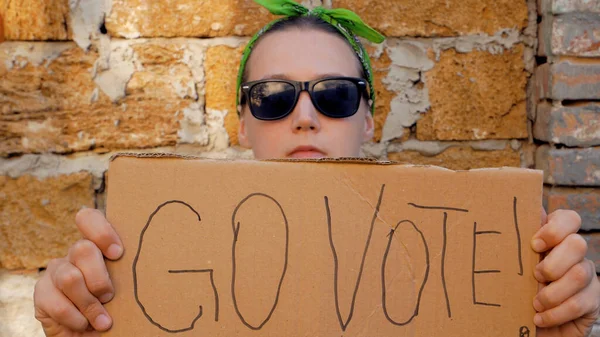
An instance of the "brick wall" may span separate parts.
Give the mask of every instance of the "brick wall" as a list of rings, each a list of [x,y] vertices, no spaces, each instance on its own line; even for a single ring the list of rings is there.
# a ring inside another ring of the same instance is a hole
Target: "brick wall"
[[[49,259],[66,254],[67,247],[78,238],[73,215],[82,207],[104,207],[107,160],[114,151],[166,151],[220,158],[248,158],[252,153],[237,146],[235,101],[235,76],[241,50],[251,35],[273,17],[249,0],[180,0],[148,2],[143,0],[29,0],[0,2],[0,69],[0,286],[12,291],[0,293],[0,322],[0,336],[33,336],[41,333],[30,312],[32,285]],[[600,222],[600,181],[600,50],[599,7],[595,1],[536,0],[404,0],[401,7],[396,0],[305,0],[304,4],[351,8],[388,37],[383,45],[367,45],[373,60],[377,95],[375,138],[362,148],[367,156],[409,163],[432,164],[457,169],[506,166],[535,167],[546,169],[546,202],[550,210],[561,207],[577,208],[584,217],[587,230]],[[600,236],[589,234],[589,242],[600,242]]]
[[[539,43],[537,53],[541,65],[536,69],[535,77],[536,87],[535,97],[538,102],[533,129],[533,137],[539,146],[536,155],[536,167],[546,171],[545,179],[546,185],[545,198],[548,209],[568,208],[577,209],[583,218],[583,227],[585,237],[592,246],[590,255],[600,266],[600,163],[600,2],[579,0],[539,0],[539,10],[541,21],[539,28]]]

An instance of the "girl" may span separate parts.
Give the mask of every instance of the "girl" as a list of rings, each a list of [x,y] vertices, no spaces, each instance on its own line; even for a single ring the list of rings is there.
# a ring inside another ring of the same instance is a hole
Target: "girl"
[[[240,116],[239,140],[242,145],[251,148],[258,159],[277,158],[358,157],[361,144],[373,136],[374,124],[372,116],[374,96],[370,63],[367,54],[354,35],[358,35],[375,42],[383,42],[383,37],[363,23],[354,13],[344,9],[330,10],[318,8],[311,11],[290,0],[256,0],[275,14],[286,16],[262,29],[249,43],[244,54],[238,77],[238,112]],[[113,299],[114,291],[103,258],[118,259],[123,251],[120,239],[101,212],[85,208],[76,215],[76,223],[86,239],[74,244],[65,258],[52,260],[36,287],[34,296],[36,317],[41,323],[47,336],[91,336],[110,328],[112,320],[102,305]],[[540,337],[562,336],[577,337],[588,335],[597,317],[600,304],[600,283],[596,277],[594,264],[585,258],[587,246],[583,238],[576,234],[582,222],[576,212],[558,211],[547,216],[542,212],[543,227],[534,237],[531,245],[536,252],[548,254],[532,273],[543,286],[532,303],[537,312],[534,320]]]

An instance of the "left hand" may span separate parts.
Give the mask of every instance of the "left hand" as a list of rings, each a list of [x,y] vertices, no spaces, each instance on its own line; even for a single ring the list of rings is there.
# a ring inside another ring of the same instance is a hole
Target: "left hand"
[[[534,236],[532,240],[532,248],[539,253],[545,253],[545,258],[534,268],[534,274],[540,285],[540,289],[532,304],[537,312],[534,318],[534,322],[538,328],[537,337],[585,337],[590,334],[593,324],[598,318],[600,307],[600,283],[596,275],[596,269],[593,262],[585,258],[587,251],[587,242],[578,234],[581,224],[581,218],[575,211],[557,210],[546,217],[546,213],[542,208],[542,227]]]

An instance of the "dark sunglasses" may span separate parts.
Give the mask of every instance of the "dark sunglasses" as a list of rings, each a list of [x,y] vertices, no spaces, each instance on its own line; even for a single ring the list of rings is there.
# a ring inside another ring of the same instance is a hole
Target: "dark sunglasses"
[[[242,83],[241,88],[242,92],[241,105],[245,105],[247,99],[252,115],[259,120],[274,120],[281,119],[289,115],[295,107],[302,91],[307,91],[315,108],[322,114],[331,118],[344,118],[352,116],[357,112],[362,97],[368,98],[367,81],[361,78],[345,77],[331,77],[305,82],[277,79],[269,79]]]

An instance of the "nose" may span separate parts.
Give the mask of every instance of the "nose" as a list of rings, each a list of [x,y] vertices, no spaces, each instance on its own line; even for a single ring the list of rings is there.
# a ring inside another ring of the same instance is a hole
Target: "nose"
[[[292,132],[313,131],[319,131],[321,127],[319,119],[318,112],[314,106],[307,91],[304,91],[300,93],[299,99],[291,115],[292,119]]]

